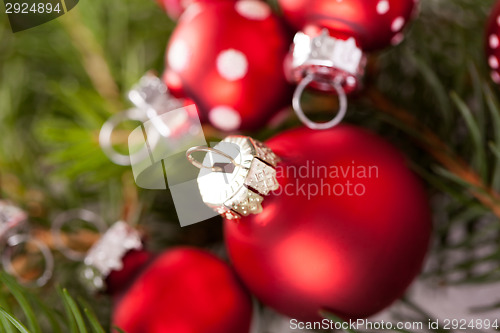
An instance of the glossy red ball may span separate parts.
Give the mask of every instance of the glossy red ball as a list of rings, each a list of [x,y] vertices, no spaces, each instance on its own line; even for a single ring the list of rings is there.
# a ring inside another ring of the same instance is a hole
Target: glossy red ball
[[[431,228],[431,215],[425,190],[416,176],[409,170],[402,154],[386,141],[372,133],[353,126],[343,125],[329,130],[317,131],[302,128],[282,133],[267,142],[268,146],[282,159],[277,169],[280,189],[264,199],[262,213],[242,218],[239,222],[225,220],[225,239],[230,258],[238,274],[251,291],[265,304],[290,317],[302,320],[318,320],[320,309],[329,310],[346,319],[367,317],[385,308],[402,295],[407,287],[419,272],[428,247]]]
[[[393,44],[398,44],[403,38],[402,30],[410,20],[415,6],[415,0],[344,0],[340,1],[332,0],[278,0],[279,4],[288,22],[298,30],[303,30],[306,25],[313,25],[328,29],[331,36],[344,40],[353,36],[364,51],[371,51],[381,49]]]
[[[210,253],[196,249],[188,248],[176,248],[161,254],[137,279],[129,290],[116,305],[113,315],[113,324],[119,327],[128,333],[244,333],[249,332],[252,310],[251,299],[228,265]]]
[[[193,100],[199,108],[203,118],[208,119],[213,125],[222,130],[231,131],[242,129],[255,129],[262,126],[283,106],[291,99],[291,88],[286,80],[283,67],[283,62],[291,40],[288,34],[269,6],[263,2],[252,0],[243,0],[236,2],[221,1],[208,4],[192,4],[181,18],[169,42],[166,57],[167,67],[171,77],[176,74],[178,83],[185,95]]]

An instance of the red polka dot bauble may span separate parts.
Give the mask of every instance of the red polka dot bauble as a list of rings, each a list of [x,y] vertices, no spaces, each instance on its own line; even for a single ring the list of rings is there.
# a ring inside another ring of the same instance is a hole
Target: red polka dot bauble
[[[492,79],[495,83],[500,84],[500,2],[497,2],[493,8],[490,15],[487,25],[486,34],[486,51],[487,61],[491,71],[490,73]]]
[[[244,333],[249,333],[252,310],[251,299],[227,264],[211,254],[200,250],[189,248],[176,248],[163,253],[151,263],[137,279],[116,305],[113,314],[113,324],[128,333]]]
[[[166,58],[167,65],[171,78],[176,74],[183,92],[195,102],[201,112],[201,116],[218,128],[227,131],[254,129],[262,127],[289,99],[290,87],[286,80],[283,69],[283,61],[287,52],[290,39],[285,30],[266,3],[252,0],[243,0],[236,2],[226,1],[191,5],[181,18],[169,42]]]
[[[177,20],[179,17],[184,11],[188,5],[187,2],[189,1],[179,0],[157,0],[157,2],[163,9],[169,17],[173,19],[173,20]]]
[[[403,30],[411,18],[415,5],[416,0],[278,0],[286,19],[295,29],[300,31],[296,36],[290,56],[289,69],[291,80],[299,81],[308,74],[317,75],[312,85],[319,89],[327,91],[334,90],[330,81],[334,79],[340,80],[343,87],[347,93],[356,89],[364,72],[365,60],[365,52],[369,52],[400,43],[403,38]]]
[[[386,141],[374,134],[353,126],[340,126],[320,132],[303,128],[282,133],[268,141],[267,145],[281,160],[276,169],[279,188],[263,199],[261,211],[236,220],[225,220],[225,239],[230,258],[238,274],[251,291],[265,304],[290,317],[305,321],[320,320],[319,310],[328,310],[346,319],[363,318],[379,312],[401,296],[420,270],[428,248],[431,229],[431,215],[425,190],[417,177],[409,170],[402,154]]]
[[[200,4],[216,2],[221,1],[237,1],[235,0],[157,0],[158,4],[164,9],[168,16],[174,20],[177,20],[186,10],[189,6],[195,3],[199,3]]]

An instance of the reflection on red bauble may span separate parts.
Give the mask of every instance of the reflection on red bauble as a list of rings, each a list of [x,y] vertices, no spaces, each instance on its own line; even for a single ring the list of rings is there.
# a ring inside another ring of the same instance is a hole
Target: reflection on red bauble
[[[182,83],[182,82],[178,74],[168,69],[166,70],[165,70],[162,76],[162,79],[166,87],[168,88],[168,92],[173,96],[177,98],[185,98],[186,96],[183,90]]]
[[[316,131],[303,128],[282,133],[268,141],[268,145],[282,160],[277,169],[280,188],[264,200],[262,213],[242,218],[239,222],[225,220],[225,239],[230,258],[238,274],[253,293],[265,304],[290,317],[305,320],[317,320],[321,309],[329,310],[344,318],[358,318],[370,316],[386,307],[401,296],[420,270],[428,247],[431,227],[431,215],[425,191],[420,182],[408,168],[404,158],[392,145],[374,134],[356,127],[343,125],[326,131]]]
[[[113,324],[129,333],[236,333],[245,333],[249,331],[252,310],[250,297],[240,284],[228,265],[216,257],[204,251],[190,248],[176,248],[163,253],[148,266],[119,301],[114,309],[113,318]]]

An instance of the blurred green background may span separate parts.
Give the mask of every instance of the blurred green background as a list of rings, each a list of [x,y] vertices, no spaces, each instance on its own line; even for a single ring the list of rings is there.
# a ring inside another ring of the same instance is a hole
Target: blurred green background
[[[98,142],[99,127],[112,115],[131,106],[125,94],[147,70],[153,69],[162,74],[165,48],[175,24],[153,0],[82,0],[75,8],[62,17],[37,27],[13,34],[5,13],[0,14],[0,194],[28,210],[32,225],[43,230],[48,228],[56,214],[69,209],[85,207],[97,212],[109,223],[125,217],[145,230],[151,250],[159,250],[174,244],[189,244],[208,248],[223,255],[220,220],[216,219],[180,229],[168,191],[142,191],[134,185],[130,168],[113,165],[101,151]],[[409,29],[407,39],[400,45],[371,56],[364,90],[351,98],[347,121],[371,128],[394,143],[407,155],[414,170],[425,180],[434,206],[435,242],[428,269],[423,278],[436,279],[445,284],[484,284],[500,281],[500,200],[497,195],[500,190],[500,112],[498,106],[499,88],[491,83],[483,49],[486,20],[493,0],[421,0],[421,14]],[[105,296],[95,297],[87,293],[74,277],[80,264],[69,261],[55,253],[57,263],[54,278],[49,285],[39,290],[18,288],[47,304],[62,304],[54,288],[58,284],[68,287],[71,293],[88,301],[105,327],[109,324],[110,303]],[[329,119],[329,109],[336,104],[330,96],[309,96],[307,108],[317,119]],[[282,130],[300,124],[291,111],[289,117],[277,127],[250,134],[258,139],[265,139]],[[7,288],[0,287],[0,303],[22,318],[26,317]],[[429,138],[439,140],[444,146],[441,159],[433,154]],[[450,253],[463,253],[460,262],[449,261]],[[453,169],[453,162],[466,167],[466,173]],[[207,128],[213,137],[223,137],[222,133]],[[466,177],[469,171],[476,177],[477,183]],[[50,326],[45,319],[40,319],[42,327]],[[487,255],[479,254],[481,248],[488,248]],[[417,121],[417,127],[406,115]],[[481,200],[480,192],[489,199]]]

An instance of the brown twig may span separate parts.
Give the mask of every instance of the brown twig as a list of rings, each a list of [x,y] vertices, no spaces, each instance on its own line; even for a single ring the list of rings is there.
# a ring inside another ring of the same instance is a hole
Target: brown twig
[[[493,212],[496,216],[500,218],[500,194],[484,183],[479,175],[462,158],[458,157],[446,143],[429,128],[418,120],[415,116],[406,110],[395,105],[379,91],[372,87],[366,90],[366,95],[376,107],[380,111],[385,113],[401,122],[410,128],[417,131],[423,135],[416,137],[422,147],[439,163],[451,173],[471,185],[470,193]]]
[[[99,239],[100,235],[94,232],[83,230],[70,234],[61,232],[61,240],[63,244],[71,245],[71,249],[84,253]],[[50,230],[38,228],[31,231],[31,236],[36,239],[42,242],[46,245],[53,250],[57,250],[56,244],[53,233]]]
[[[134,178],[131,172],[127,172],[122,176],[123,192],[123,204],[122,208],[121,219],[126,222],[133,226],[136,226],[141,210],[139,198],[138,189],[134,181]]]
[[[41,272],[37,261],[31,260],[34,259],[33,254],[39,253],[40,249],[32,244],[28,243],[26,249],[26,253],[15,256],[12,260],[12,265],[16,273],[29,281],[34,281],[40,276]],[[61,239],[64,244],[71,244],[71,249],[79,252],[83,254],[100,238],[99,234],[88,231],[82,230],[73,234],[61,233]],[[57,250],[57,248],[54,236],[50,230],[37,228],[32,230],[30,234],[32,238],[42,242],[52,250]]]

